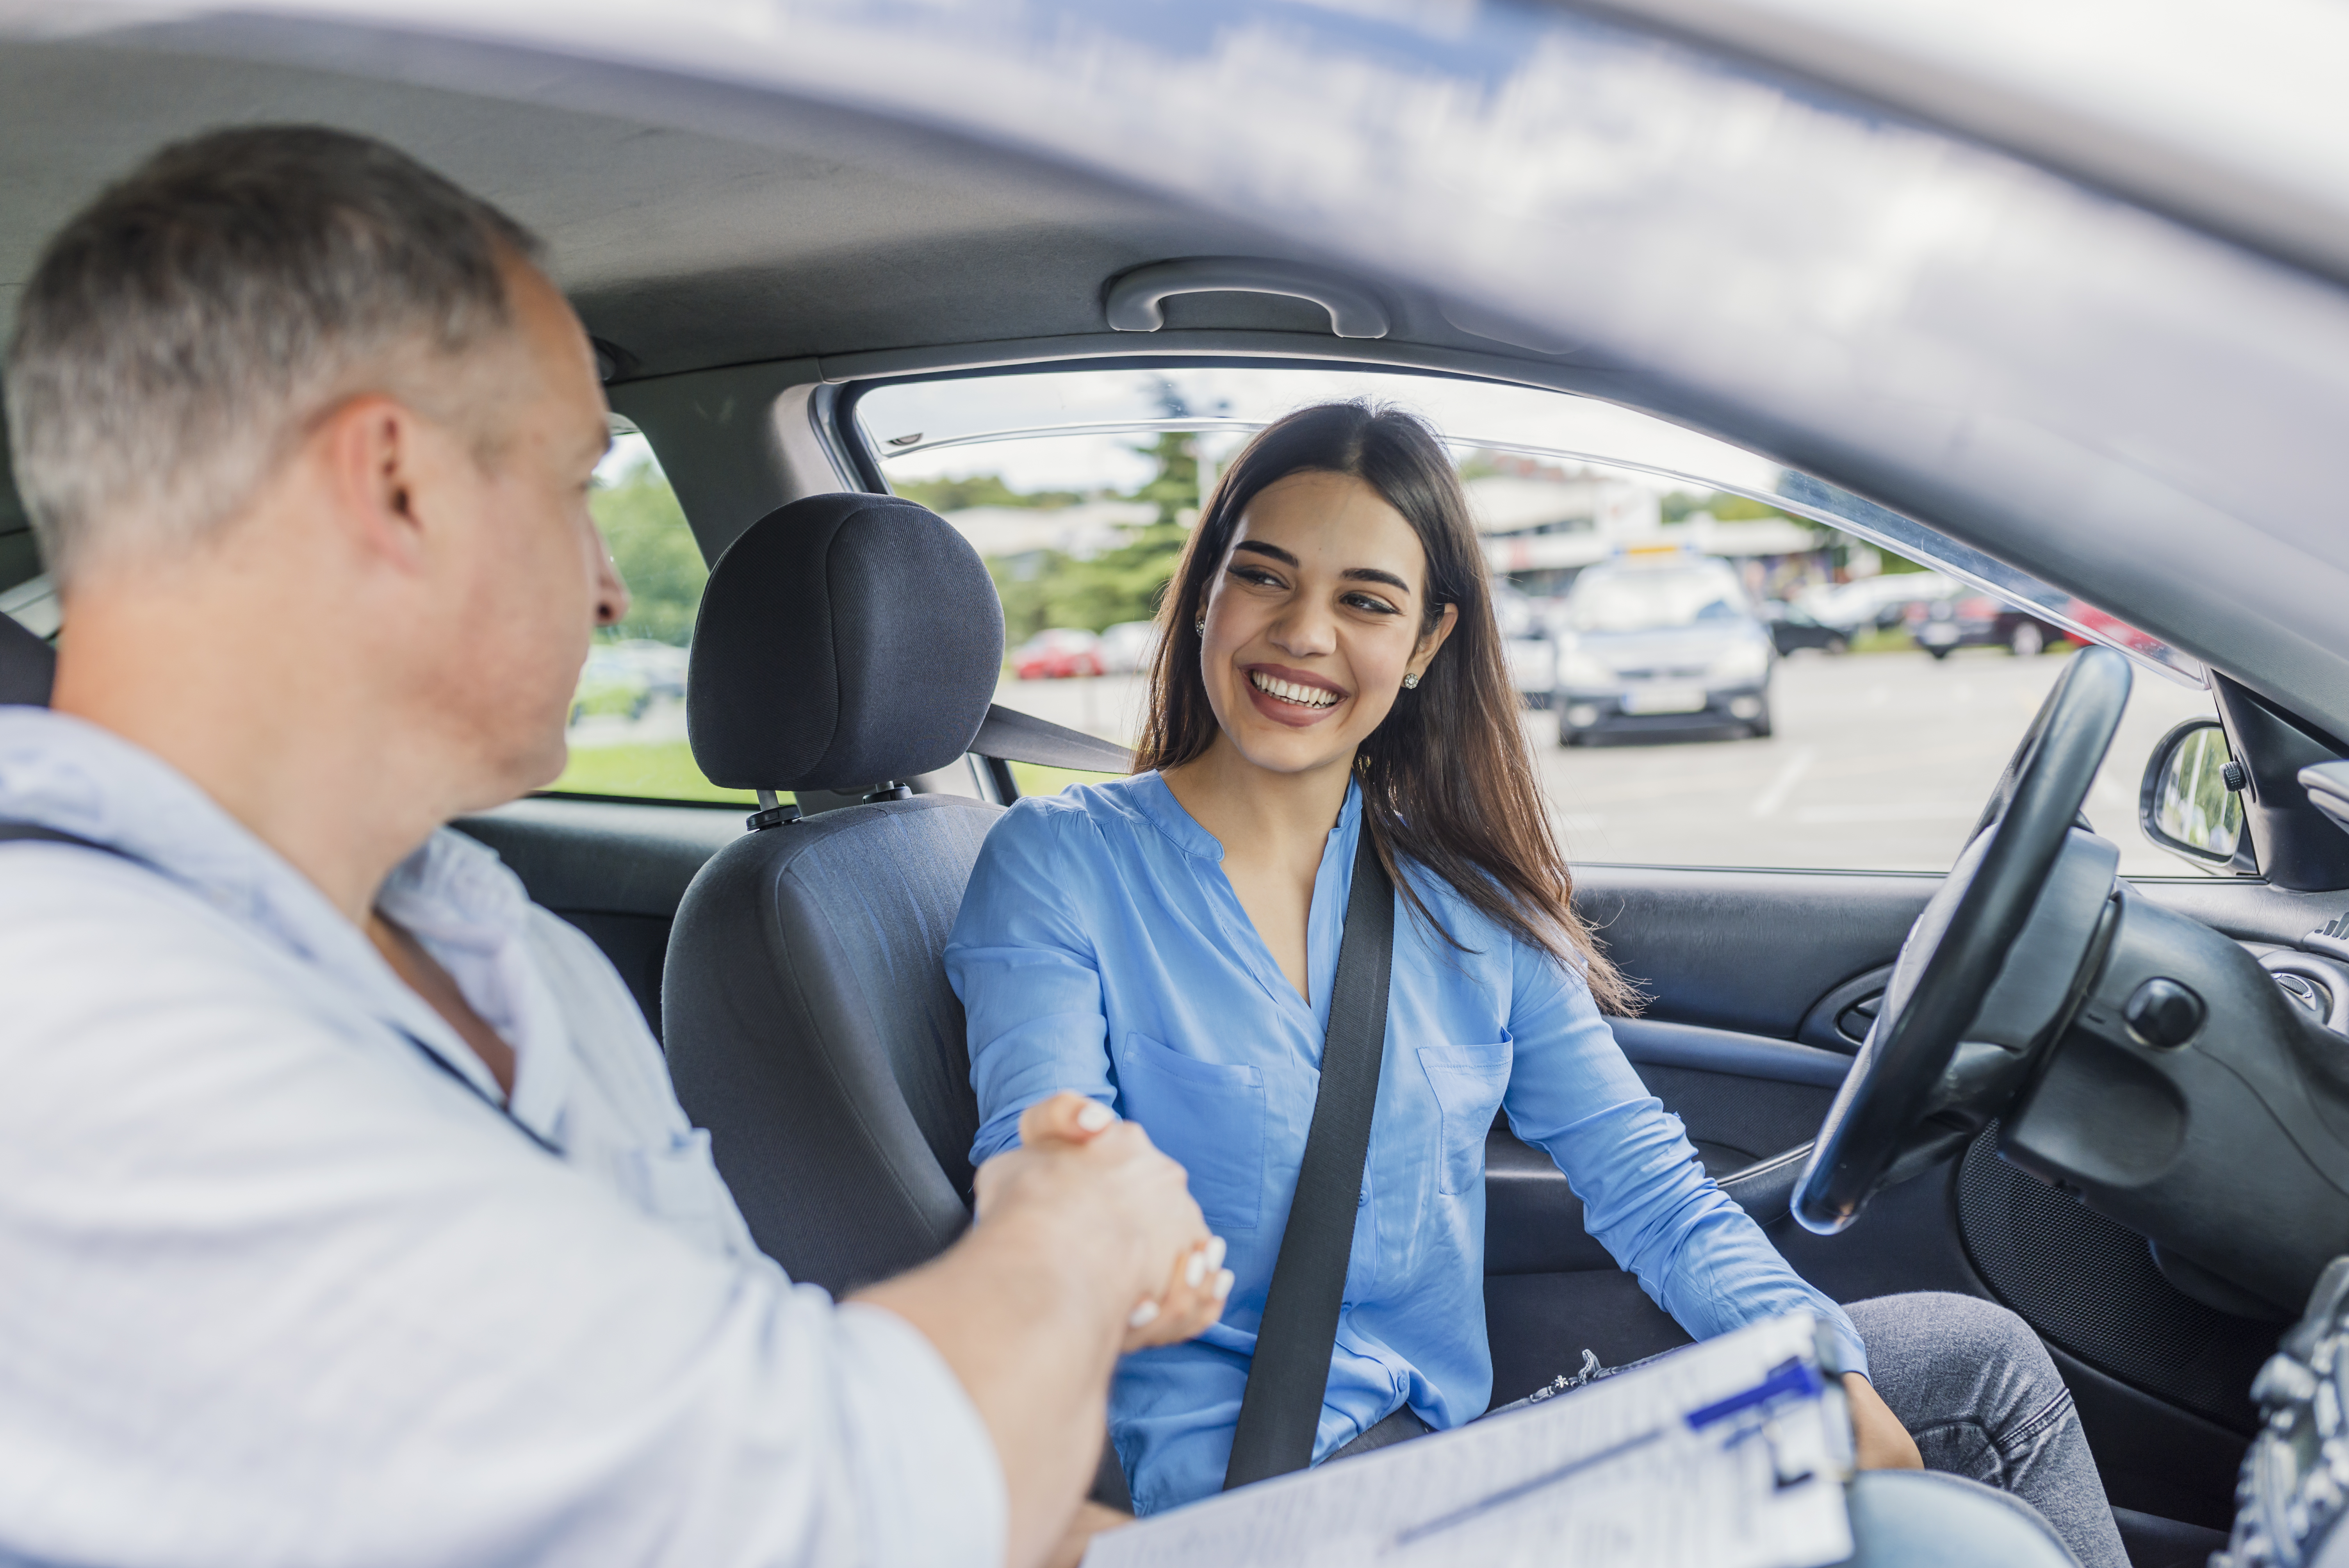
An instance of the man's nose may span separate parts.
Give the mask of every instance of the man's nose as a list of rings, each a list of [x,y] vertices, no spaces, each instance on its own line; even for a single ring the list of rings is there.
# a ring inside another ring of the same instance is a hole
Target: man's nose
[[[624,620],[631,603],[631,596],[614,561],[607,551],[598,549],[596,555],[598,563],[595,593],[595,624],[600,627],[615,625]]]

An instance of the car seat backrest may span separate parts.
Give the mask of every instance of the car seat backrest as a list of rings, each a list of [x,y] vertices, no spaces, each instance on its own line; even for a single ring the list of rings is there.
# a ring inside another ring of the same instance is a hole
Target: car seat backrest
[[[846,494],[803,499],[761,519],[720,556],[703,594],[688,679],[688,734],[697,763],[714,782],[740,788],[865,794],[866,802],[794,820],[779,810],[711,860],[689,887],[677,914],[663,983],[663,1030],[672,1077],[688,1115],[711,1132],[713,1153],[759,1243],[796,1278],[842,1292],[916,1264],[949,1243],[968,1222],[968,1150],[977,1125],[960,1008],[945,977],[942,954],[980,845],[1000,810],[961,796],[910,796],[895,783],[947,765],[968,750],[988,710],[1004,650],[999,604],[984,564],[963,538],[925,508],[889,497]]]
[[[7,614],[0,614],[0,705],[48,705],[55,668],[55,653],[49,644]]]

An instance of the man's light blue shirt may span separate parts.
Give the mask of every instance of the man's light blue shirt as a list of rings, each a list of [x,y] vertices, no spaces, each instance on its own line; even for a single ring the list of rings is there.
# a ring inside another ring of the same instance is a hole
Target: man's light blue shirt
[[[1309,1004],[1285,978],[1221,871],[1222,849],[1154,773],[1019,802],[988,835],[947,951],[947,972],[965,1005],[979,1118],[975,1162],[1015,1143],[1019,1112],[1054,1092],[1071,1088],[1116,1108],[1185,1166],[1210,1228],[1227,1239],[1237,1283],[1222,1322],[1196,1341],[1127,1357],[1112,1387],[1111,1431],[1143,1514],[1200,1499],[1220,1490],[1253,1346],[1311,1119],[1361,816],[1360,790],[1350,790],[1318,868],[1308,928]],[[1485,1411],[1493,1381],[1483,1302],[1484,1144],[1499,1109],[1521,1139],[1549,1151],[1584,1202],[1587,1228],[1681,1325],[1700,1340],[1794,1308],[1816,1311],[1838,1337],[1846,1367],[1865,1370],[1865,1352],[1841,1309],[1794,1274],[1754,1222],[1708,1179],[1679,1121],[1645,1090],[1576,972],[1487,920],[1440,881],[1406,867],[1419,895],[1466,952],[1427,929],[1398,896],[1386,1050],[1330,1377],[1315,1446],[1319,1460],[1404,1404],[1434,1429],[1451,1429]]]
[[[499,1086],[460,1038],[313,883],[160,759],[94,726],[40,709],[0,706],[0,814],[115,848],[18,841],[0,857],[0,1562],[141,1563],[173,1568],[284,1564],[915,1564],[988,1568],[1001,1562],[1006,1496],[988,1432],[953,1373],[921,1334],[881,1308],[834,1303],[763,1258],[670,1088],[660,1052],[620,978],[583,934],[538,906],[486,846],[444,830],[391,873],[377,906],[416,935],[516,1053],[511,1116],[562,1151],[553,1159],[498,1113]]]

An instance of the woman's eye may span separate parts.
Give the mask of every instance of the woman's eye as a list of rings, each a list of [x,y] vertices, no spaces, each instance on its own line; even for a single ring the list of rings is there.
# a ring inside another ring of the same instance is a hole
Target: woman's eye
[[[1257,585],[1279,586],[1279,580],[1271,573],[1257,568],[1235,567],[1230,569],[1230,574],[1242,581]]]
[[[1350,607],[1367,612],[1383,614],[1392,614],[1398,613],[1392,604],[1371,595],[1356,593],[1348,595],[1343,602]]]

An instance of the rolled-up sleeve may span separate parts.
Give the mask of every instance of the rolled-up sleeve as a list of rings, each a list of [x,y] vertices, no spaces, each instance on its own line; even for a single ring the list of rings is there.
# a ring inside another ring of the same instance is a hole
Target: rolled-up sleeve
[[[1550,955],[1516,945],[1510,1027],[1515,1046],[1505,1109],[1518,1137],[1548,1151],[1584,1205],[1586,1228],[1688,1333],[1702,1340],[1792,1310],[1814,1311],[1826,1323],[1841,1353],[1841,1370],[1867,1372],[1866,1351],[1842,1308],[1795,1274],[1746,1212],[1708,1177],[1681,1123],[1650,1093],[1630,1064],[1580,979]]]
[[[1028,1107],[1066,1088],[1113,1106],[1117,1096],[1108,1057],[1101,974],[1082,913],[1085,892],[1099,877],[1099,858],[1069,853],[1062,834],[1098,832],[1082,816],[1036,799],[1020,801],[992,828],[976,864],[945,957],[947,977],[965,1006],[972,1078],[980,1124],[970,1155],[975,1165],[1017,1142],[1019,1117]]]

